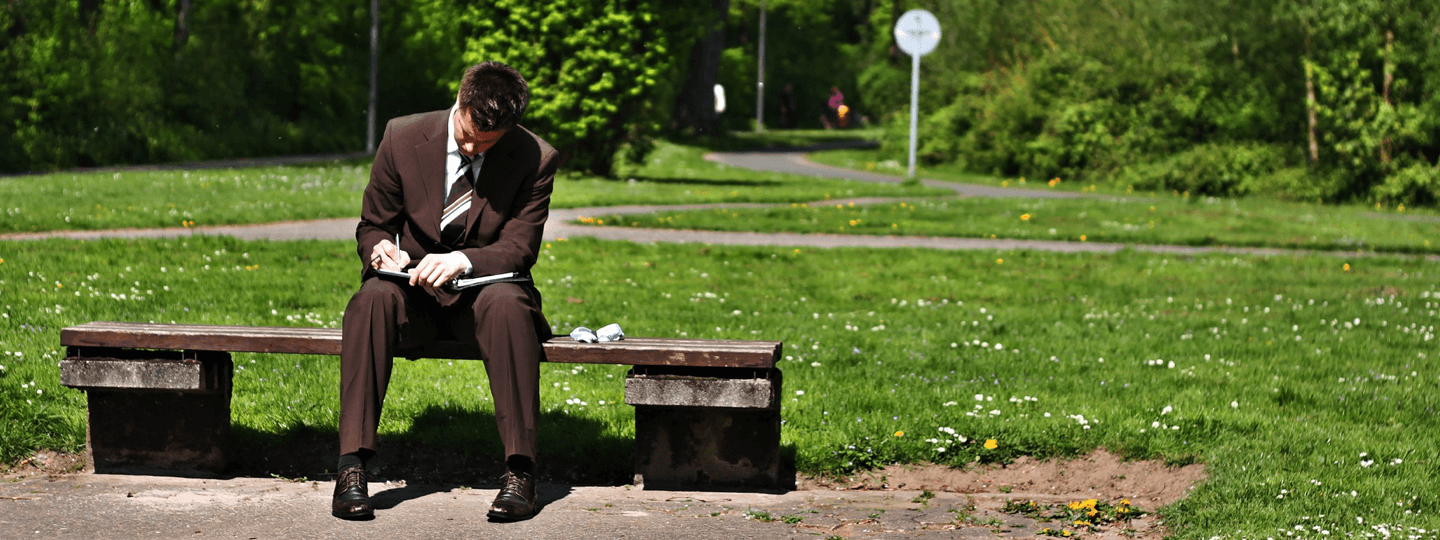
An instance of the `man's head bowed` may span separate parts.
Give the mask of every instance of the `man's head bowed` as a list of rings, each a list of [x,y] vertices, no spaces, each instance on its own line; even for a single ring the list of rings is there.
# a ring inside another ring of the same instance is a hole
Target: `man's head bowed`
[[[517,125],[528,105],[529,94],[527,81],[513,68],[500,62],[488,61],[469,67],[462,78],[457,102],[460,108],[467,110],[475,130],[482,132],[505,131]]]

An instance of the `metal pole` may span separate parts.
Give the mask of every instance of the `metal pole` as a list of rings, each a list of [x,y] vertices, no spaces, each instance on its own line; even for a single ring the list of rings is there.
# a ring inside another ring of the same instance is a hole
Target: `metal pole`
[[[911,81],[912,85],[911,98],[911,103],[909,151],[909,159],[908,178],[912,179],[916,178],[916,157],[917,137],[918,115],[918,98],[920,55],[912,55],[912,74]]]
[[[370,31],[370,70],[369,91],[367,113],[367,132],[366,153],[374,153],[376,148],[376,139],[375,141],[378,88],[378,63],[379,41],[378,35],[379,19],[379,0],[371,0],[371,21],[372,25]]]
[[[766,16],[766,0],[761,0],[760,11],[758,61],[757,90],[757,105],[755,130],[757,133],[763,131],[764,83],[765,48]]]

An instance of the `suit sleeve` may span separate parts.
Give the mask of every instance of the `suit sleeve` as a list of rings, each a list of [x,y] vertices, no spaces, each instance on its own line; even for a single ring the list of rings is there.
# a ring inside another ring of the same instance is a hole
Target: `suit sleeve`
[[[542,243],[543,231],[547,219],[557,165],[557,153],[552,151],[541,156],[533,174],[525,178],[517,191],[511,207],[517,209],[501,228],[497,238],[487,246],[461,250],[471,261],[473,268],[472,274],[477,276],[513,272],[528,272],[535,263]]]
[[[357,252],[365,269],[369,271],[369,258],[376,244],[385,239],[393,241],[402,228],[405,217],[403,192],[398,172],[396,171],[392,143],[392,123],[387,123],[385,133],[377,150],[371,171],[370,179],[362,198],[361,217],[356,229]]]

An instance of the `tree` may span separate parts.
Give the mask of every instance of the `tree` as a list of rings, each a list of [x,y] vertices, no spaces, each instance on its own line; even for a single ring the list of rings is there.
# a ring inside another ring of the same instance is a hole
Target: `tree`
[[[686,35],[697,23],[695,8],[671,6],[661,0],[499,0],[481,8],[468,9],[462,17],[462,35],[467,36],[464,59],[467,65],[493,59],[512,65],[529,80],[532,94],[526,124],[561,151],[563,165],[603,175],[611,175],[615,153],[626,141],[650,133],[661,106],[655,101],[676,66],[673,51],[686,49],[693,39]]]

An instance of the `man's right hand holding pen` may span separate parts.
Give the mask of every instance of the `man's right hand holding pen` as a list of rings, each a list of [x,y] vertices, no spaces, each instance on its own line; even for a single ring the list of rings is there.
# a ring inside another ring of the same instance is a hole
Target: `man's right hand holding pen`
[[[382,240],[372,248],[372,256],[370,260],[370,266],[374,269],[383,269],[402,272],[411,261],[410,256],[389,240]]]

